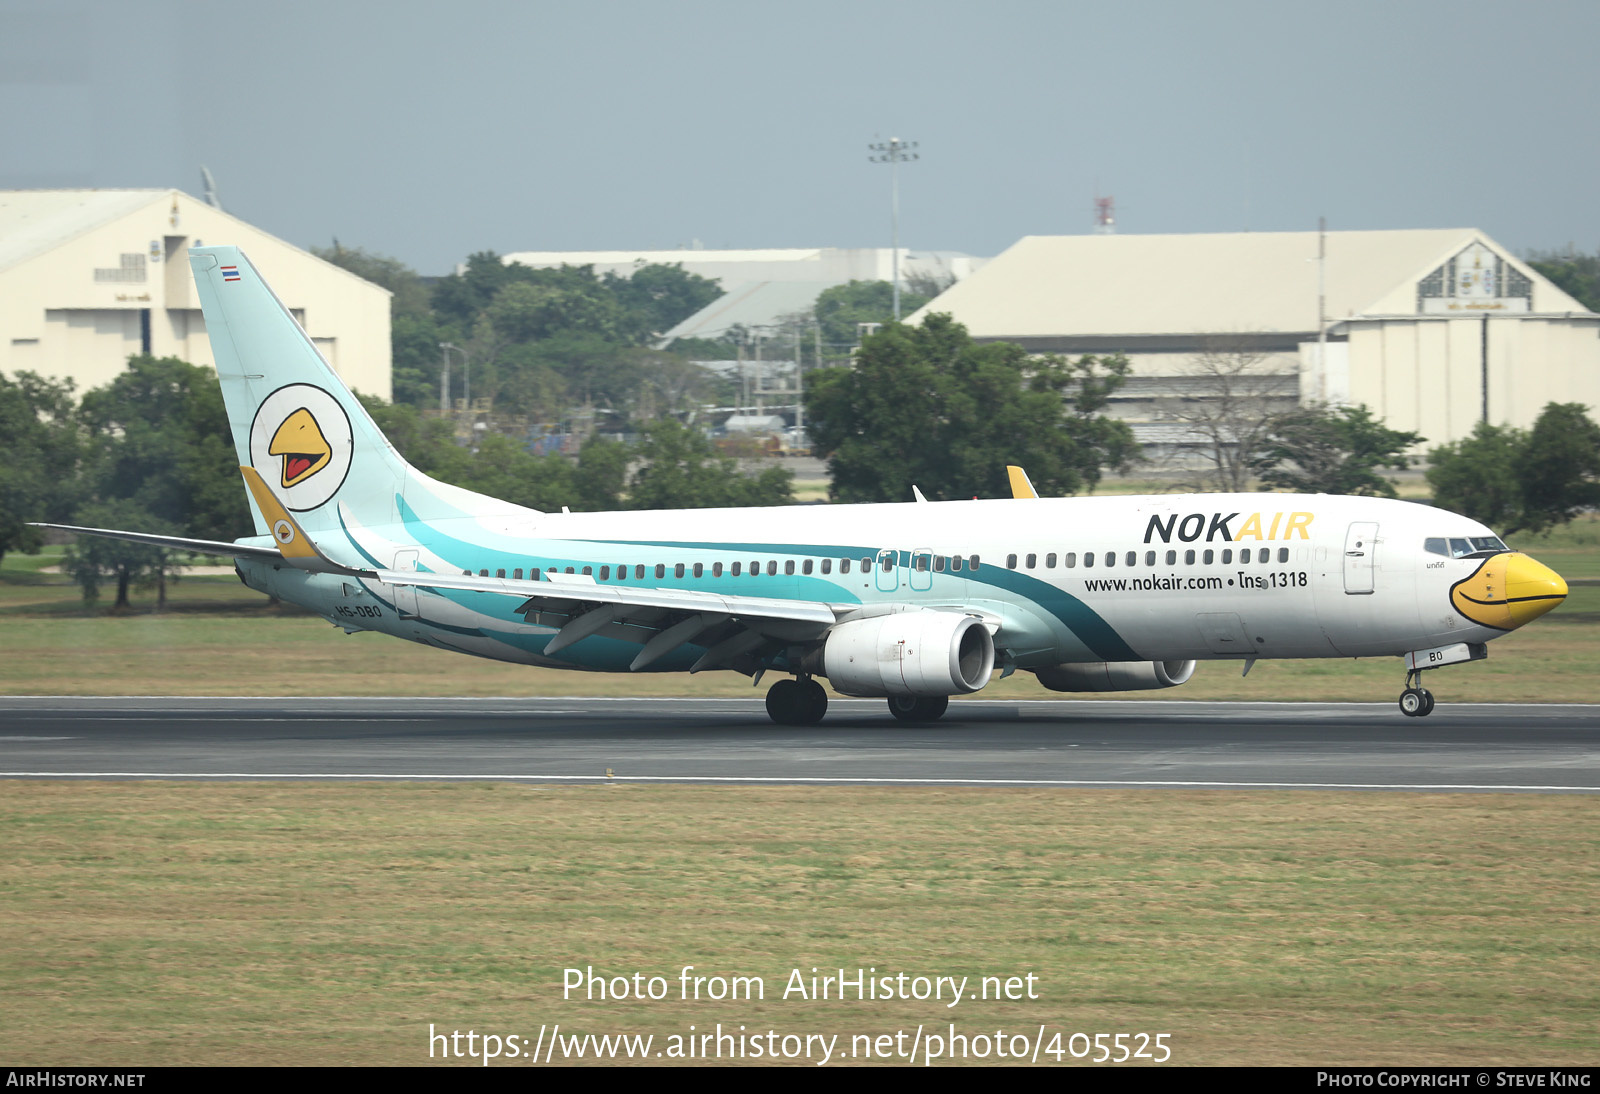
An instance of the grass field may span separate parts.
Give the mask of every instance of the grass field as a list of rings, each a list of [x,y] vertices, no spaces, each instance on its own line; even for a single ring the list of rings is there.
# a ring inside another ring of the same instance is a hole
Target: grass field
[[[1596,886],[1600,865],[1600,801],[1589,797],[718,788],[10,783],[1,802],[0,1051],[12,1064],[426,1063],[428,1025],[534,1036],[543,1022],[570,1032],[682,1034],[691,1025],[850,1035],[927,1029],[1170,1032],[1174,1063],[1377,1064],[1596,1063],[1600,983]],[[791,968],[973,977],[1037,975],[1038,1001],[822,1002],[780,998]],[[592,1002],[561,999],[562,969],[592,966],[608,975],[659,974],[677,986],[678,971],[763,977],[767,998],[753,1002]]]
[[[0,661],[0,694],[720,696],[759,696],[747,678],[731,673],[626,675],[534,669],[460,656],[374,634],[351,635],[293,607],[277,608],[230,576],[186,577],[170,588],[167,611],[153,611],[154,593],[141,591],[130,614],[112,616],[103,605],[85,609],[76,589],[62,576],[40,572],[58,561],[58,552],[34,556],[7,555],[0,565],[0,620],[7,654]],[[1565,605],[1516,633],[1493,642],[1488,660],[1431,673],[1428,684],[1441,701],[1600,702],[1600,522],[1590,518],[1546,536],[1520,539],[1516,543],[1570,579],[1596,583],[1574,587]],[[1124,698],[1354,701],[1391,700],[1402,688],[1404,672],[1398,659],[1260,661],[1245,679],[1235,664],[1203,663],[1190,683],[1173,690],[1124,694]],[[1028,672],[985,687],[980,698],[1053,698]]]

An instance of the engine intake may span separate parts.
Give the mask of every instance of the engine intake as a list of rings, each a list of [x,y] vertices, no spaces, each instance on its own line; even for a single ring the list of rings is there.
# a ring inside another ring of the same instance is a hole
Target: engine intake
[[[1188,681],[1194,673],[1196,661],[1181,661],[1065,663],[1035,671],[1040,683],[1050,690],[1061,692],[1105,692],[1153,690],[1177,686]]]
[[[995,652],[992,637],[977,617],[953,612],[924,610],[873,617],[841,624],[828,633],[823,649],[821,670],[837,692],[858,697],[904,696],[931,697],[977,692],[988,683],[994,666]]]

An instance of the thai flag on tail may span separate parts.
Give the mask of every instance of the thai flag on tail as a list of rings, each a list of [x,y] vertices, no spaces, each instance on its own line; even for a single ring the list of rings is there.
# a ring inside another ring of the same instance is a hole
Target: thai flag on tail
[[[240,280],[240,275],[237,266],[222,266],[220,269],[225,282],[234,282]]]

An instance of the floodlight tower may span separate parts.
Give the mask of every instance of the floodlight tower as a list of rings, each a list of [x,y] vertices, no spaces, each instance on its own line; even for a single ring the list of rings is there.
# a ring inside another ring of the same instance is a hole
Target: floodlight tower
[[[1111,194],[1102,197],[1097,195],[1094,199],[1094,207],[1095,211],[1093,234],[1115,234],[1116,230],[1115,223],[1114,198]]]
[[[869,157],[869,162],[891,164],[893,294],[893,319],[898,323],[901,319],[898,232],[898,163],[916,161],[920,157],[913,151],[919,143],[903,141],[896,137],[891,137],[888,141],[869,145],[869,150],[877,154]]]

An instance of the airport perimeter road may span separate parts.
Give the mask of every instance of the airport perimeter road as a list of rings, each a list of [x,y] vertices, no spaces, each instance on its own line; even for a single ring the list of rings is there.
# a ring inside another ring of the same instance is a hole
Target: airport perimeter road
[[[1392,705],[1118,701],[956,702],[942,721],[925,727],[898,724],[879,700],[832,700],[827,721],[814,728],[777,727],[768,722],[760,700],[518,699],[268,699],[0,697],[0,777],[483,778],[561,782],[615,779],[724,782],[1110,786],[1600,792],[1600,706],[1444,704],[1428,719],[1404,719]]]

